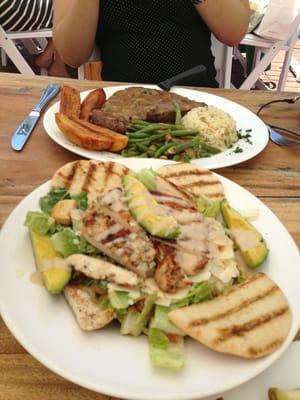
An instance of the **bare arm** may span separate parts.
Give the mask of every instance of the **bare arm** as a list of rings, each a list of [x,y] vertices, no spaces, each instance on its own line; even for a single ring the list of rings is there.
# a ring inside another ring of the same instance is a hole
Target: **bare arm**
[[[90,55],[94,47],[95,37],[98,22],[99,4],[99,0],[90,0],[86,1],[80,0],[53,0],[54,11],[53,28],[53,37],[55,46],[63,61],[70,66],[77,67],[84,63]]]
[[[200,15],[216,38],[222,42],[230,46],[237,45],[243,38],[247,30],[250,17],[250,8],[248,0],[193,0],[194,5]]]

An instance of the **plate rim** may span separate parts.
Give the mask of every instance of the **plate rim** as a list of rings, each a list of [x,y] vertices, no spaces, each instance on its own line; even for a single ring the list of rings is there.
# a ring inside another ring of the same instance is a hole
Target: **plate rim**
[[[29,342],[24,338],[20,329],[10,316],[6,312],[4,303],[0,294],[0,314],[4,322],[8,329],[29,354],[49,369],[60,376],[69,381],[90,390],[106,395],[135,400],[174,400],[176,397],[167,395],[154,396],[143,395],[143,397],[139,394],[126,392],[124,395],[124,390],[115,389],[104,384],[100,390],[99,385],[86,381],[88,380],[72,376],[58,365],[49,360],[49,356],[45,356],[35,349],[35,345]],[[176,398],[176,400],[195,400],[217,395],[229,391],[254,378],[271,366],[277,360],[281,357],[292,342],[300,324],[300,313],[298,317],[293,313],[293,322],[288,336],[282,345],[276,352],[269,355],[267,361],[257,369],[255,373],[246,374],[242,380],[236,380],[237,383],[226,385],[214,392],[211,391],[200,394],[195,392],[187,394],[188,396]],[[246,192],[250,197],[255,199],[279,222],[285,233],[293,249],[299,256],[299,252],[296,244],[291,235],[280,220],[266,204],[248,190],[233,181],[214,172],[213,172],[221,181],[225,188],[227,184],[233,185],[234,188]],[[21,200],[8,216],[0,232],[0,246],[4,238],[6,230],[14,216],[22,207],[25,201],[28,201],[30,197],[36,197],[38,191],[46,191],[49,187],[50,179],[36,188]]]

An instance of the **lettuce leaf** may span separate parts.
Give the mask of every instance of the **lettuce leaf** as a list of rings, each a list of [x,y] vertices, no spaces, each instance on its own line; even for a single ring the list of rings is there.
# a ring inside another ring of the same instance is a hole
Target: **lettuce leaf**
[[[88,204],[87,193],[85,192],[81,192],[80,194],[71,196],[65,188],[59,188],[50,191],[44,196],[40,198],[39,205],[41,210],[45,213],[46,213],[50,214],[55,204],[62,200],[67,199],[72,199],[76,200],[77,208],[82,209],[80,210],[85,210],[88,208]]]
[[[171,308],[159,305],[156,305],[155,309],[154,316],[151,321],[150,325],[150,329],[151,328],[162,331],[166,333],[180,335],[184,336],[184,333],[171,322],[168,317],[168,314],[171,310]]]
[[[56,251],[62,254],[63,257],[67,257],[73,254],[87,254],[94,255],[99,254],[99,251],[92,245],[86,241],[84,237],[75,233],[71,228],[68,227],[63,229],[51,236],[51,240]]]
[[[43,236],[47,234],[49,232],[53,232],[53,231],[55,227],[55,222],[53,218],[49,215],[45,213],[41,212],[37,212],[29,211],[26,216],[26,218],[24,224],[27,227],[32,231],[38,234]]]
[[[213,296],[213,292],[211,287],[207,281],[205,281],[197,284],[191,289],[186,297],[182,299],[175,303],[174,304],[175,307],[183,307],[198,303],[211,299]]]
[[[184,341],[182,337],[176,335],[176,340],[171,340],[165,333],[158,329],[150,328],[148,335],[148,339],[150,350],[150,357],[153,364],[157,367],[169,369],[176,371],[182,370],[185,364],[184,349]]]
[[[152,191],[156,189],[156,185],[155,180],[156,172],[151,168],[144,168],[135,174],[136,178],[144,184],[148,190]]]

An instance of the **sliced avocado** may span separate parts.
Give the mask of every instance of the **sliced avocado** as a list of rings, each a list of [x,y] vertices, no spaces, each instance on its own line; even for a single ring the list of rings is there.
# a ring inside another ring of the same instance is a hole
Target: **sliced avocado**
[[[226,225],[230,229],[230,233],[232,238],[240,252],[242,257],[249,268],[254,269],[261,265],[266,259],[268,255],[268,249],[262,236],[250,223],[228,204],[227,200],[223,200],[221,203],[221,212]]]
[[[154,236],[157,236],[166,239],[174,239],[180,234],[180,229],[176,220],[173,216],[168,216],[162,207],[161,208],[155,199],[147,189],[144,184],[137,179],[132,174],[127,174],[124,178],[123,182],[129,209],[132,215],[145,230]]]
[[[47,289],[51,294],[57,294],[61,292],[69,281],[71,277],[71,269],[66,267],[63,263],[63,259],[60,257],[59,253],[55,250],[49,237],[40,235],[30,230],[30,236],[35,257],[36,265],[38,270],[41,274],[43,282]]]

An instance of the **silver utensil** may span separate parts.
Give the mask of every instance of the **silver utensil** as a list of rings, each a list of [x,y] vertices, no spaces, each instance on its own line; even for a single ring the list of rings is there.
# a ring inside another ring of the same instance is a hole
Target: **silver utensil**
[[[60,90],[60,85],[56,84],[50,84],[44,91],[40,99],[34,108],[17,129],[13,135],[11,139],[11,145],[12,149],[18,151],[22,150],[29,137],[37,123],[40,117],[42,111],[45,107],[57,94]]]
[[[300,143],[300,136],[299,139],[289,139],[289,138],[284,136],[272,128],[270,127],[268,127],[270,139],[275,143],[279,145],[282,145],[286,146],[291,145],[299,145]],[[296,134],[295,136],[297,136]]]

